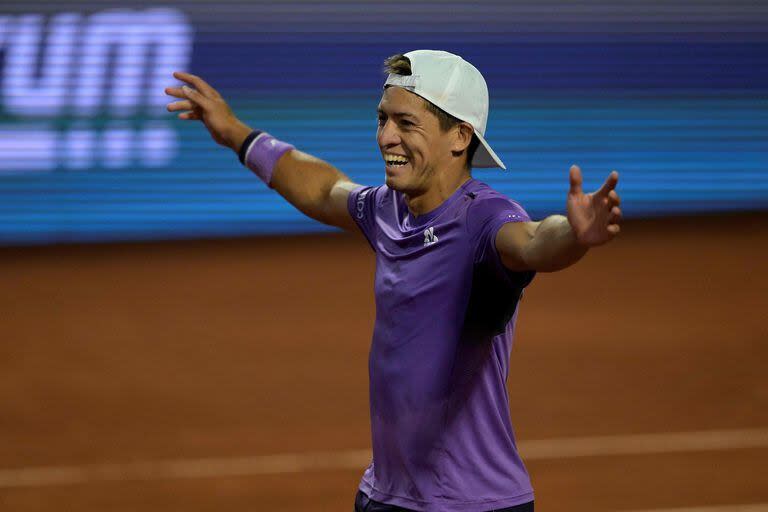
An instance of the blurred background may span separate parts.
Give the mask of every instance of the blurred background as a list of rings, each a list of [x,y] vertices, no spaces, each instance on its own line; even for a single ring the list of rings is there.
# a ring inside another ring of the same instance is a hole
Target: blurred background
[[[626,223],[620,238],[564,272],[536,277],[522,303],[509,383],[512,417],[536,490],[539,510],[768,510],[768,330],[765,325],[768,234],[768,3],[756,0],[403,2],[194,0],[147,5],[137,1],[30,1],[0,4],[0,510],[348,510],[369,455],[366,361],[373,319],[373,259],[366,242],[303,217],[211,140],[200,124],[179,121],[165,110],[172,70],[189,70],[215,85],[241,119],[336,165],[358,183],[381,184],[384,169],[375,141],[375,112],[384,79],[381,63],[390,55],[424,47],[458,53],[481,70],[489,86],[491,107],[486,137],[510,170],[477,170],[472,174],[523,204],[535,219],[564,210],[568,166],[579,163],[591,188],[617,168]]]

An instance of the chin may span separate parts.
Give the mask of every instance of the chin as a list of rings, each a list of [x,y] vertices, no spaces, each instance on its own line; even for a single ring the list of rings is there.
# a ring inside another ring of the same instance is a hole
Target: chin
[[[387,187],[393,190],[397,191],[401,191],[399,186],[398,188],[398,180],[394,177],[386,175],[385,179],[385,183]]]
[[[387,187],[391,189],[399,192],[403,192],[407,189],[406,182],[403,178],[403,176],[397,176],[389,174],[385,174],[385,183]]]
[[[423,187],[424,183],[409,169],[398,172],[388,172],[385,170],[385,185],[392,190],[406,194],[418,194],[423,191]]]

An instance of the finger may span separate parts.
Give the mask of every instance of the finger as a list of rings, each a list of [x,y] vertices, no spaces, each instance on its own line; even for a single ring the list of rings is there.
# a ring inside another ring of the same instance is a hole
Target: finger
[[[577,165],[572,165],[570,169],[569,177],[570,181],[570,187],[569,194],[582,194],[582,181],[583,181],[580,169]]]
[[[178,118],[184,120],[199,120],[201,119],[200,115],[196,112],[195,111],[192,111],[188,112],[179,113]]]
[[[610,201],[613,206],[617,206],[621,204],[621,202],[620,198],[618,194],[615,190],[611,190],[608,195],[608,197]]]
[[[615,206],[611,209],[608,220],[608,224],[617,224],[620,222],[622,214],[620,208],[616,206]]]
[[[601,187],[596,193],[596,195],[607,196],[616,186],[618,182],[618,172],[612,171],[604,183]]]
[[[192,110],[194,107],[191,101],[187,100],[182,101],[178,101],[167,104],[167,111],[172,112],[183,110]]]
[[[607,227],[608,232],[615,236],[616,235],[620,232],[620,226],[617,224],[609,224]]]
[[[183,91],[181,87],[167,87],[164,91],[166,95],[172,96],[178,98],[184,98],[185,96]]]
[[[203,108],[210,106],[211,100],[203,95],[197,90],[191,88],[187,86],[183,86],[182,90],[184,93],[186,98],[194,105],[199,106]]]
[[[173,76],[179,80],[191,85],[203,95],[209,98],[216,98],[220,96],[217,91],[205,81],[201,78],[192,74],[178,71],[173,73]]]

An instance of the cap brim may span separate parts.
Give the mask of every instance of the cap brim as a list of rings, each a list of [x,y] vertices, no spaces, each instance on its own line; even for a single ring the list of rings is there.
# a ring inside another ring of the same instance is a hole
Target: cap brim
[[[476,130],[474,134],[480,141],[471,163],[471,168],[500,168],[506,171],[506,167],[487,142]]]

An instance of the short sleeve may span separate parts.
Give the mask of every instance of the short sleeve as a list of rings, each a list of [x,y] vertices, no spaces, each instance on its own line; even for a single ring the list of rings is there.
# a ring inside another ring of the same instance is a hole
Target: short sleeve
[[[372,248],[375,250],[376,231],[376,213],[377,197],[382,186],[375,187],[367,186],[362,186],[352,190],[348,197],[348,210],[351,216],[368,241]]]
[[[511,222],[530,222],[530,217],[520,204],[503,196],[483,198],[476,198],[468,214],[468,227],[470,238],[475,245],[474,264],[486,266],[498,276],[514,286],[527,286],[533,278],[536,272],[516,272],[508,270],[503,264],[496,248],[496,236],[500,228],[505,224]]]

